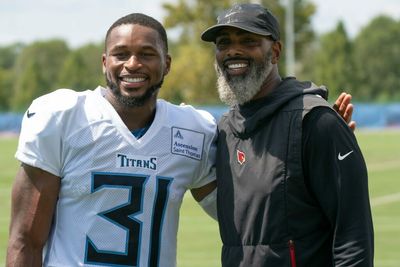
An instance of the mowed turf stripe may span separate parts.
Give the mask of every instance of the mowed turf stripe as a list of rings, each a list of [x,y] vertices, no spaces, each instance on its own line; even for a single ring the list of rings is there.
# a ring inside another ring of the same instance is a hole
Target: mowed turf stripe
[[[391,160],[393,161],[388,161],[376,163],[371,163],[367,164],[367,167],[368,171],[386,171],[386,170],[399,168],[400,164],[400,160]]]
[[[371,199],[371,206],[374,207],[386,204],[390,204],[395,202],[399,202],[400,200],[400,192],[398,193],[392,194],[379,197],[374,197],[376,198]]]

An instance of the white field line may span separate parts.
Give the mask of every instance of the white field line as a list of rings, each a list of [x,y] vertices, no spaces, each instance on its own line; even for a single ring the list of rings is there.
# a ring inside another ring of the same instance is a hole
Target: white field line
[[[398,160],[391,160],[393,161],[388,161],[384,162],[367,164],[367,167],[368,171],[380,171],[390,169],[399,168],[400,164],[400,161]]]
[[[371,199],[371,206],[374,207],[386,204],[388,204],[400,201],[400,192],[398,193],[392,194],[379,197],[378,197]]]

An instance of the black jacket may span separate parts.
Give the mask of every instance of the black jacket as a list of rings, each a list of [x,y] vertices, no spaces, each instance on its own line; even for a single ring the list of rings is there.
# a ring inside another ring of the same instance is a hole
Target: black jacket
[[[366,166],[353,133],[322,97],[326,97],[326,91],[313,85],[309,82],[299,82],[293,78],[285,80],[267,97],[231,109],[221,120],[219,127],[219,138],[217,154],[218,216],[220,231],[223,244],[222,255],[222,265],[231,267],[242,266],[272,267],[297,266],[373,266],[373,233],[368,191]]]

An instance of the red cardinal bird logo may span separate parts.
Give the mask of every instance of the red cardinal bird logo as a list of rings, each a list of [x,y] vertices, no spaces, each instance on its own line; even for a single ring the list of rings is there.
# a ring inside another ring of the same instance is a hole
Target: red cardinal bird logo
[[[245,153],[239,150],[237,150],[237,161],[240,162],[238,163],[242,165],[246,160],[245,155]]]

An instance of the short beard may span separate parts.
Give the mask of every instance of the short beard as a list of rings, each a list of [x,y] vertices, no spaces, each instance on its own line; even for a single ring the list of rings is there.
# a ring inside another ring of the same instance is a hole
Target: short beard
[[[163,77],[159,83],[148,88],[144,94],[142,96],[134,97],[123,96],[117,83],[113,82],[109,79],[108,78],[106,73],[105,77],[107,86],[111,91],[117,101],[123,106],[129,108],[142,107],[161,87],[163,83],[164,78]]]
[[[272,55],[271,49],[265,56],[262,64],[258,64],[254,63],[254,60],[249,60],[250,69],[248,73],[240,76],[230,76],[226,70],[215,62],[215,67],[217,74],[217,84],[220,100],[230,106],[232,106],[237,104],[241,105],[251,100],[260,90],[267,77],[270,73],[274,64],[271,63]]]

